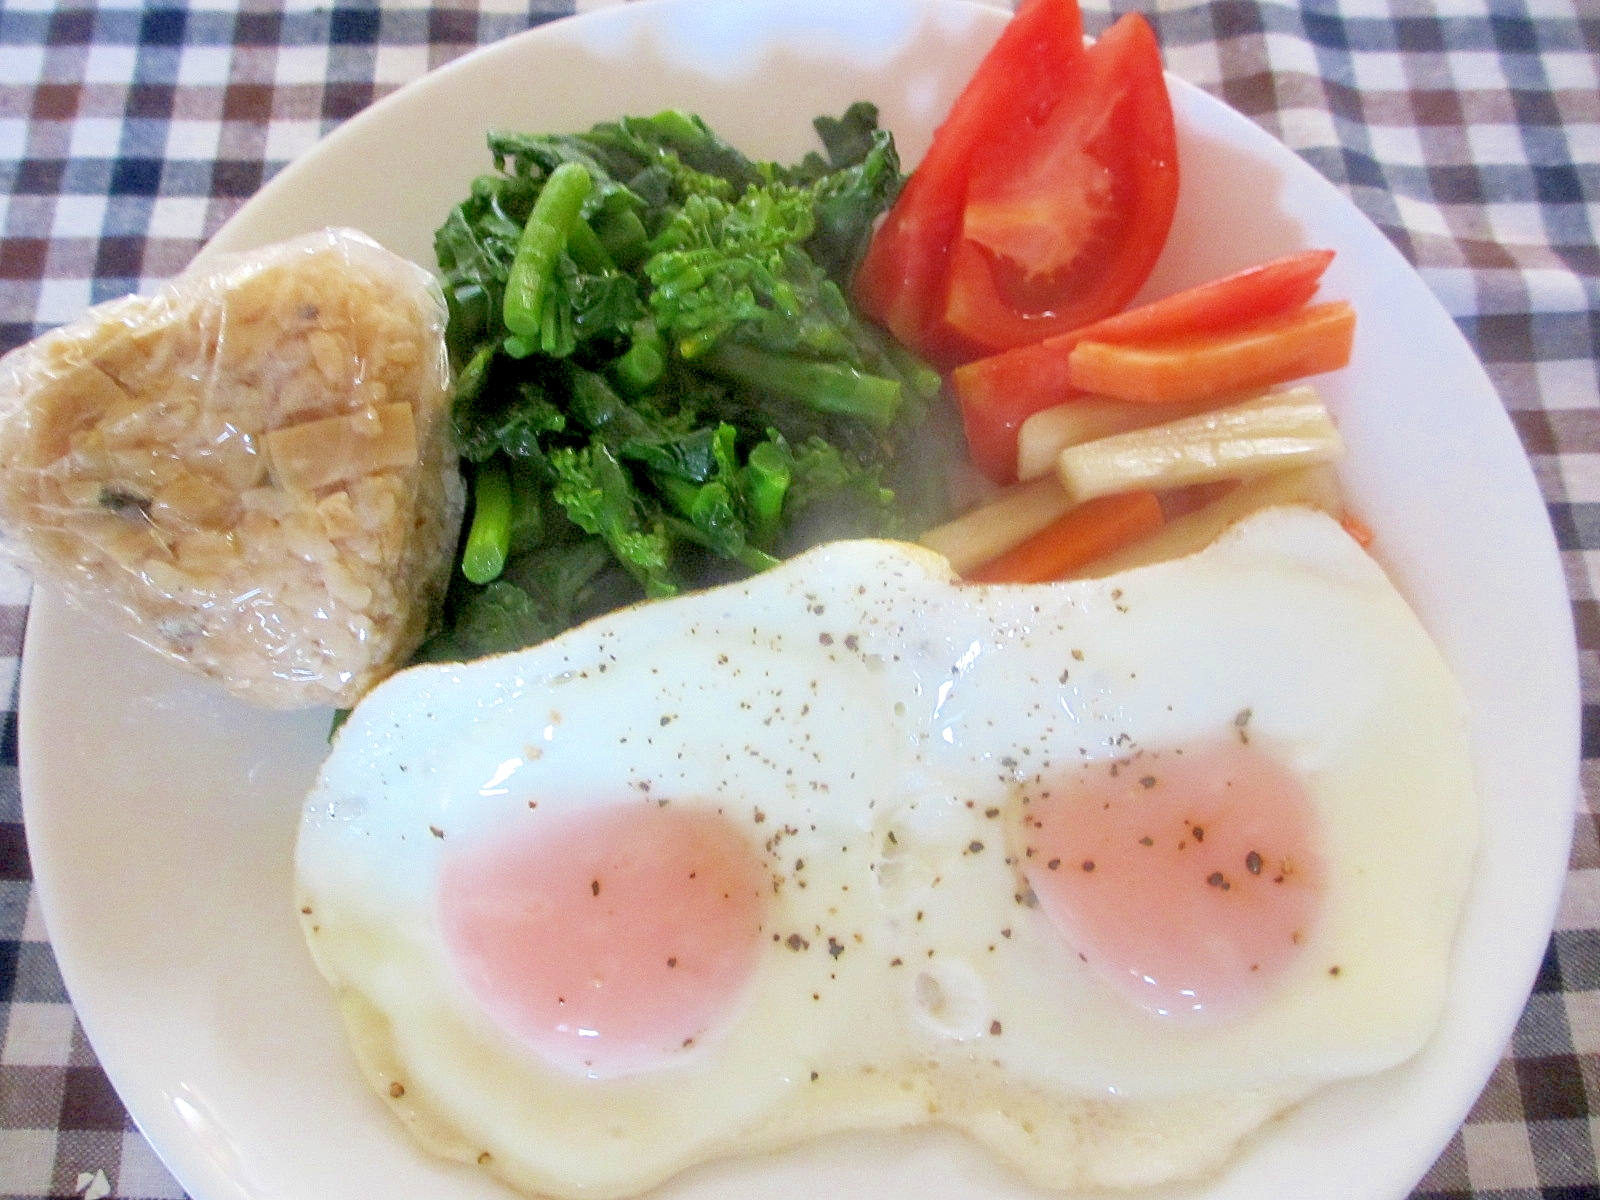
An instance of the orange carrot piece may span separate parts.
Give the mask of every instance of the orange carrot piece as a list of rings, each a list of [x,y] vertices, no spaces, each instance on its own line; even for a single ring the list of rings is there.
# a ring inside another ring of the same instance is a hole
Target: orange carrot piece
[[[1119,399],[1155,403],[1198,401],[1227,396],[1341,368],[1350,362],[1356,315],[1347,301],[1313,304],[1236,332],[1141,345],[1081,341],[1071,352],[1068,371],[1072,385],[1084,391]]]
[[[960,405],[972,460],[986,476],[1002,484],[1016,478],[1016,439],[1022,423],[1034,413],[1084,394],[1069,380],[1069,357],[1080,342],[1162,344],[1179,339],[1236,332],[1299,309],[1309,301],[1334,256],[1333,250],[1317,249],[1291,254],[1184,290],[1071,331],[955,367],[949,378]]]
[[[1124,343],[1162,342],[1185,336],[1226,332],[1295,310],[1309,302],[1336,253],[1329,249],[1313,249],[1284,256],[1189,288],[1078,329],[1079,340]]]
[[[1164,522],[1160,501],[1153,491],[1142,490],[1097,497],[1073,508],[1044,529],[1008,551],[966,574],[965,581],[984,583],[1034,583],[1058,579],[1159,529]]]
[[[1340,518],[1340,524],[1349,535],[1364,549],[1370,549],[1374,539],[1374,534],[1370,527],[1358,517],[1346,511]]]

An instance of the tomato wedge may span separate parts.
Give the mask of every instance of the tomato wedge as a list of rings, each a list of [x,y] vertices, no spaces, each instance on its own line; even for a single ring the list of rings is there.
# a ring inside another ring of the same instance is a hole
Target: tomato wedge
[[[954,105],[873,241],[857,274],[854,289],[860,306],[909,346],[940,366],[949,366],[1095,320],[1120,309],[1142,285],[1165,241],[1177,200],[1178,174],[1174,121],[1154,32],[1137,13],[1121,17],[1094,45],[1084,47],[1078,0],[1025,0]]]
[[[1083,341],[1117,344],[1156,344],[1243,328],[1301,308],[1313,295],[1335,252],[1316,248],[1296,253],[1184,290],[1067,333],[961,365],[952,372],[951,381],[960,405],[971,457],[983,474],[1002,484],[1015,479],[1017,431],[1028,417],[1082,393],[1067,365],[1074,348]]]
[[[1061,100],[1039,126],[1023,123],[984,147],[972,170],[959,236],[952,250],[938,343],[982,355],[1029,343],[1085,325],[1121,310],[1145,282],[1165,243],[1177,203],[1178,171],[1173,117],[1155,34],[1142,16],[1127,13],[1086,51],[1065,83]]]
[[[954,103],[928,149],[874,237],[854,279],[854,291],[859,305],[909,346],[944,365],[950,361],[948,353],[934,354],[927,328],[943,296],[950,246],[960,227],[966,196],[966,180],[975,154],[1012,123],[1039,121],[1059,103],[1063,79],[1084,55],[1081,15],[1076,0],[1024,0]]]

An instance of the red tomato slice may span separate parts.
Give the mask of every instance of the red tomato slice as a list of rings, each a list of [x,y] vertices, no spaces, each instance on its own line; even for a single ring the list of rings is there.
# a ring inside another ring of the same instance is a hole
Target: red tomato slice
[[[1067,333],[1034,346],[1022,347],[961,365],[950,374],[950,383],[959,404],[968,453],[973,465],[987,478],[1002,485],[1016,481],[1018,433],[1023,422],[1033,414],[1081,395],[1071,381],[1068,366],[1071,351],[1079,339],[1075,333]]]
[[[1018,121],[1008,136],[994,139],[974,160],[958,241],[952,251],[941,325],[930,338],[948,362],[952,349],[966,359],[1038,341],[1118,312],[1142,286],[1165,243],[1178,198],[1178,167],[1173,117],[1154,32],[1140,15],[1122,16],[1063,76],[1063,95],[1046,119],[1036,125]]]
[[[860,308],[892,331],[904,343],[933,359],[948,362],[947,355],[933,354],[924,333],[942,300],[950,245],[960,227],[970,165],[976,152],[1004,136],[1007,129],[1018,122],[1042,120],[1059,102],[1063,78],[1085,54],[1078,0],[1024,0],[963,90],[870,245],[853,283]]]

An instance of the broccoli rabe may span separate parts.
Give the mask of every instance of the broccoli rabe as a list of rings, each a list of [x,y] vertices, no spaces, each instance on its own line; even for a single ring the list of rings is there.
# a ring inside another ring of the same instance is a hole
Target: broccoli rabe
[[[815,122],[823,148],[791,166],[749,159],[694,116],[674,111],[605,123],[579,135],[489,134],[495,171],[480,177],[435,234],[435,246],[449,307],[448,343],[457,371],[455,421],[474,502],[442,630],[423,656],[466,657],[537,641],[612,606],[759,571],[827,536],[910,536],[943,516],[938,463],[927,451],[939,376],[855,314],[847,299],[850,277],[880,216],[903,182],[893,140],[869,104]]]

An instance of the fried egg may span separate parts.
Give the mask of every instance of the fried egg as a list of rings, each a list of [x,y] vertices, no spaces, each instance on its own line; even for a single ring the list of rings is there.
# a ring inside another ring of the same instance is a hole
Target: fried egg
[[[741,584],[619,612],[514,655],[403,671],[368,694],[342,729],[305,807],[297,850],[297,898],[310,952],[336,992],[360,1066],[423,1143],[535,1195],[603,1197],[635,1194],[699,1161],[768,1150],[834,1131],[942,1124],[962,1129],[1034,1182],[1055,1188],[1147,1185],[1215,1171],[1249,1131],[1318,1087],[1404,1062],[1435,1027],[1478,821],[1462,702],[1441,655],[1380,568],[1325,514],[1287,507],[1256,514],[1198,555],[1100,580],[1044,586],[963,586],[932,552],[890,542],[837,542]]]

